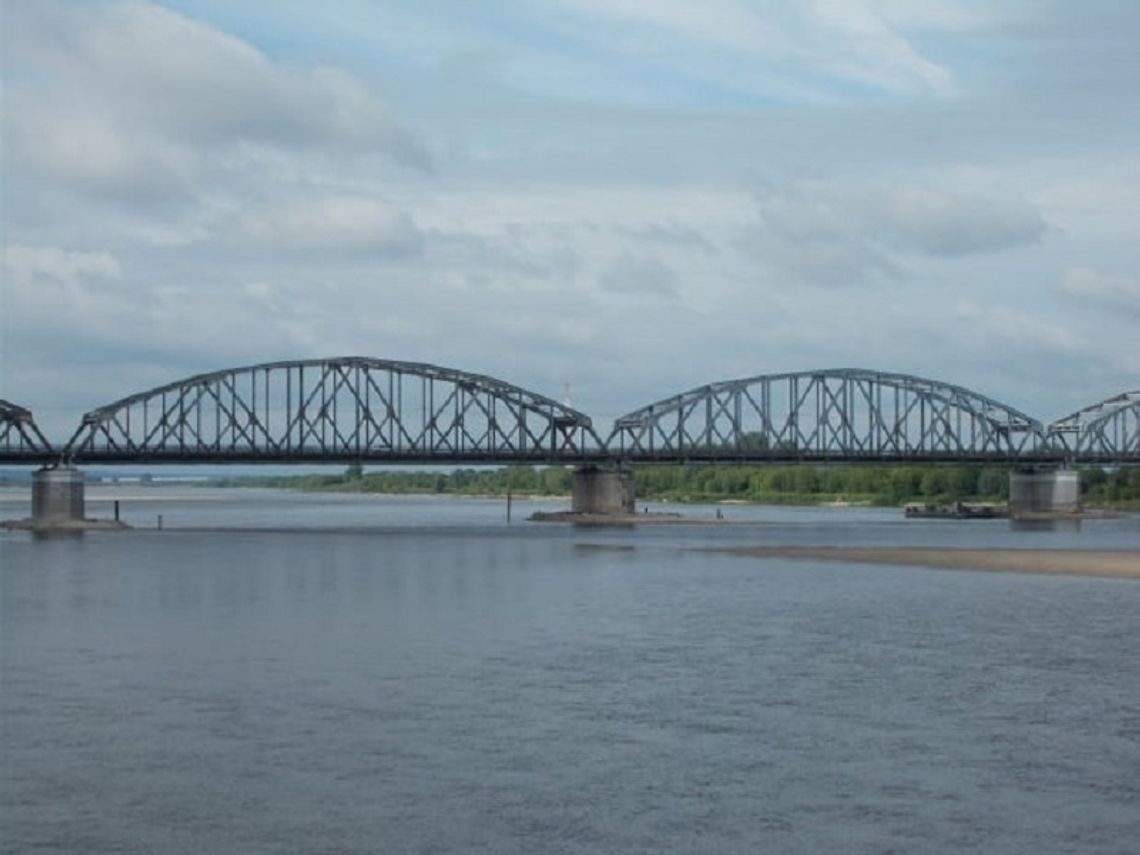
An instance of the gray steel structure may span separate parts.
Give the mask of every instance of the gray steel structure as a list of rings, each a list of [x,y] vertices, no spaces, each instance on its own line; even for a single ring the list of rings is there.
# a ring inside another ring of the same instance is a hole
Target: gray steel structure
[[[9,462],[27,462],[32,463],[49,462],[57,456],[51,444],[42,434],[35,422],[31,411],[0,398],[0,459]]]
[[[845,368],[758,376],[709,384],[659,401],[618,418],[607,443],[609,450],[625,460],[658,462],[719,461],[764,462],[830,461],[967,462],[1046,460],[1059,456],[1047,445],[1043,425],[1025,413],[962,387],[909,375]]]
[[[1084,408],[1050,424],[1047,430],[1050,445],[1063,449],[1069,457],[1075,461],[1090,463],[1094,462],[1115,463],[1140,460],[1140,390],[1125,392]]]
[[[431,365],[357,357],[278,362],[202,374],[124,398],[88,413],[62,452],[66,460],[87,463],[134,462],[161,463],[357,462],[414,463],[580,462],[607,457],[588,416],[558,402],[494,378]]]
[[[87,413],[65,448],[53,450],[26,409],[0,401],[0,463],[227,463],[610,464],[710,462],[898,462],[1140,465],[1140,391],[1125,392],[1045,426],[1021,411],[963,387],[908,375],[851,368],[765,375],[708,384],[651,404],[617,419],[605,443],[599,439],[588,416],[554,400],[491,377],[426,364],[355,357],[269,363],[202,374],[130,396]]]

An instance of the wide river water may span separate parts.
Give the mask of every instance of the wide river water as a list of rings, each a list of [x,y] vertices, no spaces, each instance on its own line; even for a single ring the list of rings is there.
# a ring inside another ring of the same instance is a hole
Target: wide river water
[[[523,521],[539,504],[516,502],[509,526],[503,501],[295,494],[277,491],[151,488],[89,492],[89,515],[110,517],[109,496],[119,494],[130,531],[46,539],[0,531],[0,846],[12,853],[1021,853],[1119,853],[1140,852],[1140,580],[943,570],[734,556],[704,550],[719,545],[875,545],[1140,549],[1140,517],[1094,520],[1060,530],[1016,529],[1008,521],[905,521],[898,509],[727,507],[726,524],[584,528]],[[0,495],[0,517],[26,515],[26,495]],[[692,506],[683,511],[708,521],[715,509]]]

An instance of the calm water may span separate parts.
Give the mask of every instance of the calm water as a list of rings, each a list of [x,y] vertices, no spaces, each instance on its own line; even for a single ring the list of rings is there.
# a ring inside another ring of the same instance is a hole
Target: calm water
[[[1140,518],[1094,521],[1063,531],[1013,531],[1007,522],[904,521],[896,510],[727,508],[730,526],[601,530],[522,523],[532,506],[518,503],[509,527],[500,501],[309,496],[263,491],[147,491],[122,506],[135,531],[46,540],[0,532],[2,843],[5,851],[100,853],[571,853],[938,852],[1135,854],[1140,836],[1140,582],[750,559],[693,550],[718,543],[921,544],[1140,549]],[[22,516],[24,505],[7,503],[3,516]],[[91,502],[92,515],[109,516],[110,505]]]

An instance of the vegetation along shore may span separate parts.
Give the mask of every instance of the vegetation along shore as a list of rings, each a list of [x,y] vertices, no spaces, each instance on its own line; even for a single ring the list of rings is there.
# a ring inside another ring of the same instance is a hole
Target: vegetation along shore
[[[1008,468],[998,467],[913,465],[891,466],[863,465],[823,466],[800,465],[709,465],[701,466],[645,466],[633,468],[637,499],[686,503],[737,502],[802,505],[834,503],[895,506],[910,502],[942,503],[959,501],[1002,502],[1008,500]],[[210,482],[216,486],[255,486],[317,491],[395,494],[507,495],[540,497],[570,495],[574,468],[513,466],[494,469],[469,469],[412,471],[380,468],[370,472],[355,464],[342,473],[283,476],[243,476]],[[1107,471],[1091,467],[1081,471],[1082,499],[1086,505],[1140,511],[1140,468]]]

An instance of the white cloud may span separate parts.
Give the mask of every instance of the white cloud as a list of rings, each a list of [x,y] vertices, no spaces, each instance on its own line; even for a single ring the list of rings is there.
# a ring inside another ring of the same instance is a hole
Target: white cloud
[[[3,263],[6,270],[10,287],[18,289],[31,289],[44,280],[75,286],[85,277],[119,279],[123,276],[120,264],[112,254],[105,252],[75,252],[49,246],[31,246],[15,243],[4,245]]]
[[[256,240],[277,246],[309,249],[372,250],[382,252],[406,253],[418,250],[422,242],[422,235],[408,215],[394,210],[375,199],[351,196],[310,198],[298,196],[266,210],[242,216],[244,230]]]
[[[371,158],[378,152],[418,169],[428,166],[427,151],[393,120],[387,108],[347,71],[332,66],[296,67],[275,63],[247,42],[154,4],[136,0],[79,4],[47,0],[33,4],[17,4],[6,11],[8,67],[13,69],[5,106],[6,159],[22,168],[84,190],[126,200],[197,192],[196,184],[220,168],[239,175],[258,162],[257,149],[337,152],[343,157]]]
[[[999,345],[1005,352],[1015,354],[1078,354],[1082,348],[1080,338],[1060,320],[1042,320],[1010,307],[980,303],[969,300],[957,300],[954,306],[955,332],[960,338],[962,349],[974,352],[985,350],[987,346]]]
[[[761,50],[783,40],[784,35],[738,0],[709,0],[698,7],[685,0],[660,0],[650,3],[633,0],[570,0],[569,5],[597,16],[614,18],[680,34],[688,38],[743,50]]]
[[[1064,294],[1078,303],[1108,312],[1140,320],[1140,277],[1108,273],[1085,267],[1067,269],[1062,279],[1061,289]]]
[[[811,16],[829,36],[820,54],[830,49],[835,52],[832,63],[837,70],[850,79],[887,88],[901,88],[904,83],[913,80],[920,82],[934,92],[949,94],[954,89],[951,75],[945,68],[919,54],[907,39],[869,4],[858,0],[815,0],[808,4]]]
[[[1019,200],[999,197],[972,196],[926,187],[909,186],[893,190],[881,197],[870,201],[868,213],[873,229],[879,229],[885,241],[905,250],[952,256],[991,252],[1041,240],[1046,230],[1046,225],[1040,213],[1027,203]]]
[[[9,98],[6,106],[9,112],[4,134],[10,150],[7,156],[29,174],[47,178],[76,191],[90,193],[134,204],[147,200],[169,202],[184,195],[192,183],[192,154],[176,145],[139,136],[115,122],[114,117],[95,103],[68,104],[39,101],[21,93]]]
[[[738,244],[771,269],[784,272],[804,284],[855,286],[875,278],[897,280],[906,274],[908,261],[916,257],[961,256],[991,253],[1037,242],[1047,229],[1041,215],[1029,204],[1019,199],[968,195],[944,190],[934,182],[919,184],[912,180],[890,184],[872,184],[865,181],[797,181],[765,184],[756,194],[756,219],[743,230]]]
[[[615,259],[602,274],[600,280],[602,288],[607,291],[620,294],[631,294],[654,295],[661,297],[670,297],[676,294],[677,274],[658,259],[650,256],[636,257],[627,252]]]
[[[675,0],[647,3],[634,0],[569,0],[568,6],[582,13],[642,28],[642,32],[660,32],[694,45],[746,54],[772,65],[767,83],[762,76],[750,84],[761,90],[791,69],[891,91],[927,90],[948,95],[954,88],[950,71],[918,52],[902,30],[917,23],[928,28],[962,27],[969,19],[979,26],[982,19],[947,1],[926,15],[903,14],[898,8],[860,0],[820,0],[799,4],[776,2],[753,4],[732,0],[707,0],[699,4]],[[646,33],[640,41],[630,36],[625,43],[633,51],[645,52],[654,42]],[[828,85],[816,85],[816,95],[831,95]],[[677,62],[685,59],[670,51]]]
[[[443,15],[444,4],[299,3],[205,4],[191,17],[143,0],[46,1],[5,6],[3,155],[5,260],[3,383],[35,408],[91,405],[198,370],[347,351],[485,371],[550,394],[573,382],[576,403],[600,417],[711,379],[849,363],[947,378],[1042,413],[1079,406],[1082,376],[1135,387],[1136,178],[1134,89],[1119,63],[1128,10],[1080,15],[1080,46],[1065,35],[1076,14],[1061,4],[986,3],[981,0],[845,0],[823,4],[526,2]],[[1081,72],[1057,88],[1052,85],[1079,54]]]
[[[253,299],[264,301],[269,301],[273,294],[273,288],[272,284],[263,280],[258,280],[245,283],[242,287],[245,293]]]
[[[864,5],[876,12],[893,25],[906,28],[955,32],[965,32],[999,24],[1008,13],[990,0],[923,0],[919,3],[912,0],[864,0]]]

